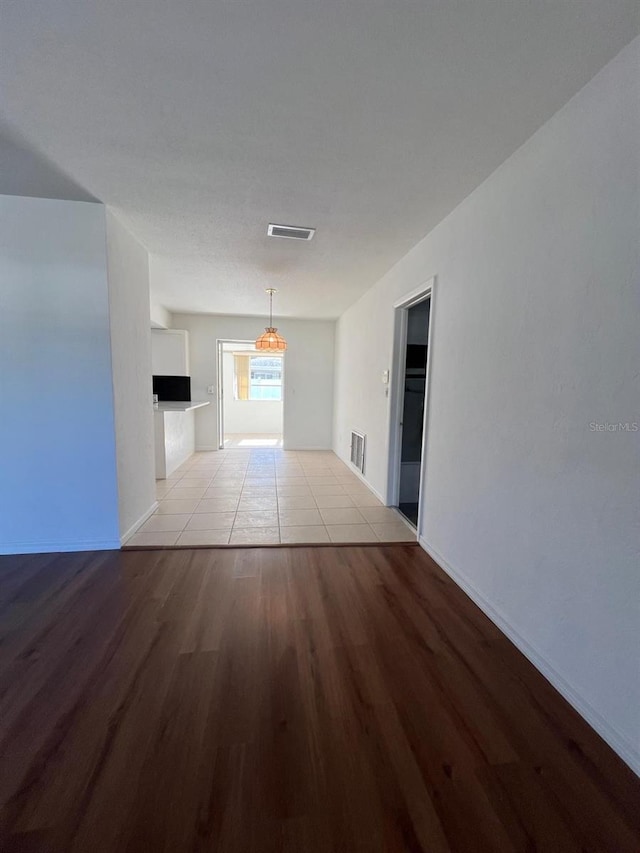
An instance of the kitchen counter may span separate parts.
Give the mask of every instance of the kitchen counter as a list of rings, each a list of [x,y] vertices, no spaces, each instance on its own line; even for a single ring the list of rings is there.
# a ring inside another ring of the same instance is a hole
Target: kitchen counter
[[[154,405],[154,424],[156,479],[165,479],[195,452],[195,431],[194,410],[209,405],[209,401],[161,401]]]
[[[160,401],[156,404],[154,404],[154,410],[161,412],[185,412],[210,405],[210,401]]]

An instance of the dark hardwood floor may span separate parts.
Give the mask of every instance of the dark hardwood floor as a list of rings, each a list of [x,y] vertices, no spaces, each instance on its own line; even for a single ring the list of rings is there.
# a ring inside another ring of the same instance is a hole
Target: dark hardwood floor
[[[208,851],[219,853],[454,851],[640,851],[640,782],[422,550],[408,545],[375,547],[115,552],[0,558],[0,849],[5,853],[114,853]]]

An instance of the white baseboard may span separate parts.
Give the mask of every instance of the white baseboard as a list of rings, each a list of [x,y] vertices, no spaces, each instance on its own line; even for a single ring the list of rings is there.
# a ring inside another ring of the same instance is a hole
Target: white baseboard
[[[158,501],[155,501],[149,509],[121,536],[119,547],[125,544],[126,542],[150,517],[154,513],[158,507]]]
[[[640,776],[640,753],[628,739],[609,724],[553,666],[550,662],[515,629],[504,615],[496,608],[457,570],[452,567],[427,541],[424,537],[419,537],[419,544],[432,558],[511,641],[536,668],[607,743],[634,772]]]
[[[370,483],[361,472],[357,470],[354,466],[347,462],[347,465],[352,473],[356,475],[371,492],[380,500],[383,505],[386,505],[386,501],[383,497]]]
[[[380,500],[383,505],[387,505],[386,499],[374,488],[362,473],[351,464],[350,460],[344,458],[333,448],[334,453],[349,469],[355,475],[363,482],[372,493],[376,497]]]
[[[289,451],[314,451],[333,452],[331,447],[321,446],[298,446],[284,445],[282,449]]]
[[[291,446],[287,445],[282,448],[272,448],[275,449],[280,449],[292,451],[332,451],[332,447],[320,446]],[[195,446],[195,452],[216,451],[220,449],[216,446],[202,445]],[[262,449],[260,448],[248,448],[251,449]],[[273,449],[271,448],[263,448],[266,449]]]
[[[333,448],[322,446],[286,446],[282,448],[272,448],[275,449],[280,449],[294,451],[331,451]],[[201,445],[195,447],[195,452],[202,452],[217,451],[221,448],[215,446]],[[273,449],[271,448],[247,448],[250,449]]]
[[[121,547],[119,539],[108,539],[110,540],[63,541],[23,542],[17,542],[0,544],[0,555],[36,554],[107,550],[117,550]]]

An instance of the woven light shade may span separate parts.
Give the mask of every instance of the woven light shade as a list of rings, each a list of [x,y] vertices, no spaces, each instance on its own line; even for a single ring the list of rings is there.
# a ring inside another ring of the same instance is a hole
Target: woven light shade
[[[277,329],[273,327],[267,327],[262,335],[256,340],[255,345],[256,349],[265,352],[271,352],[273,353],[286,351],[287,347],[287,344],[285,339],[277,333]]]
[[[256,349],[263,352],[278,353],[284,352],[287,348],[287,344],[285,339],[277,333],[277,328],[273,327],[272,323],[273,319],[272,310],[272,306],[273,294],[278,291],[272,288],[266,290],[270,297],[270,316],[269,325],[261,336],[257,338],[255,345]]]

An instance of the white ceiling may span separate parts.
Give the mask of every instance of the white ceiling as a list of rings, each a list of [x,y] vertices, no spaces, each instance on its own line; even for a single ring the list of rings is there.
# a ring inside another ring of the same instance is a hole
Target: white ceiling
[[[250,314],[267,310],[266,286],[279,288],[274,307],[279,316],[336,317],[556,111],[640,30],[637,0],[219,0],[2,0],[0,41],[0,116],[4,118],[0,192],[96,198],[106,202],[152,253],[152,286],[159,301],[174,310]],[[265,237],[268,221],[317,227],[315,239],[309,243]]]

